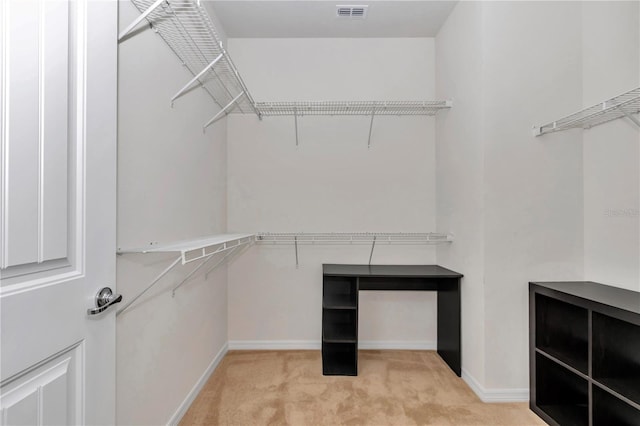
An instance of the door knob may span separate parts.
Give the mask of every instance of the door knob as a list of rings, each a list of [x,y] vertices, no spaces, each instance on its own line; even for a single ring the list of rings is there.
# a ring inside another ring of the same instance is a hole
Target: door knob
[[[112,305],[116,304],[122,301],[122,295],[113,294],[112,290],[108,287],[104,287],[96,294],[95,301],[96,307],[87,310],[88,315],[95,315],[105,311],[107,309]]]

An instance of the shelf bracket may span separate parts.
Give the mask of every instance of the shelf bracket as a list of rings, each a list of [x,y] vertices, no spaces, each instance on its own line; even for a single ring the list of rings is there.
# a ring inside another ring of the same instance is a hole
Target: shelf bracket
[[[299,266],[298,248],[298,240],[296,235],[294,238],[295,251],[296,267],[297,269]]]
[[[639,120],[629,113],[623,109],[624,108],[619,107],[619,110],[629,119],[639,127],[640,127],[640,120]]]
[[[157,276],[152,281],[145,289],[127,303],[119,310],[116,312],[116,316],[120,315],[124,311],[144,294],[150,289],[175,267],[182,260],[182,256],[179,256],[175,261]]]
[[[211,260],[213,259],[214,255],[215,254],[211,254],[195,268],[185,277],[184,277],[180,283],[173,288],[172,293],[172,297],[175,297],[175,293],[178,288],[179,288],[185,283],[194,275],[206,264]]]
[[[297,109],[294,109],[294,119],[295,133],[296,147],[300,146],[299,145],[298,132],[298,118]]]
[[[139,23],[143,20],[150,14],[166,0],[156,0],[153,4],[129,25],[126,29],[122,31],[118,37],[118,42],[119,42],[138,26]]]
[[[207,279],[209,274],[219,266],[237,250],[240,246],[237,246],[233,248],[221,258],[212,266],[205,272],[205,279]]]
[[[194,82],[198,80],[216,64],[223,56],[222,52],[208,65],[192,79],[174,95],[171,99],[171,106],[173,107],[174,101],[185,93],[191,86]]]
[[[233,99],[224,107],[211,119],[206,123],[204,124],[203,129],[203,133],[206,129],[206,128],[219,119],[222,114],[226,114],[226,110],[228,109],[236,103],[245,93],[245,91],[243,91]]]
[[[373,123],[375,115],[375,109],[371,114],[371,118],[369,130],[368,143],[367,147],[370,148],[371,144],[371,140]]]
[[[376,242],[376,236],[374,236],[370,254],[369,263],[367,264],[371,265],[372,257],[373,255]]]

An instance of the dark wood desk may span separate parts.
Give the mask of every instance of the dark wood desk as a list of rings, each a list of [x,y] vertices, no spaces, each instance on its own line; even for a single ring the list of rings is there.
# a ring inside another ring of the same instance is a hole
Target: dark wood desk
[[[357,375],[358,311],[358,294],[359,290],[404,291],[438,291],[437,312],[437,351],[440,356],[459,377],[461,373],[461,356],[460,281],[463,275],[437,265],[367,265],[323,264],[322,354],[324,375]]]

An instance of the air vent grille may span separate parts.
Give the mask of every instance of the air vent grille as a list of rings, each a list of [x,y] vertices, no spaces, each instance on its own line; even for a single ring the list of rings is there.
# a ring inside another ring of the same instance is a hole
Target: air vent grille
[[[367,14],[368,5],[339,5],[335,7],[338,18],[361,19],[365,19]]]

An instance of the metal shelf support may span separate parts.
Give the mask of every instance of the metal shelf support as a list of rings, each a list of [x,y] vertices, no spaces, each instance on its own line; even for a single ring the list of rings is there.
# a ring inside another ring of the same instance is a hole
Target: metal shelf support
[[[206,73],[215,66],[215,65],[225,54],[221,53],[208,65],[199,73],[195,76],[183,87],[171,98],[171,106],[173,107],[174,101],[185,93],[191,86],[194,82],[198,80]]]
[[[132,299],[116,312],[116,316],[120,315],[123,312],[137,300],[156,284],[178,264],[182,260],[182,256],[179,256],[176,260],[158,275],[151,282],[145,289]]]
[[[369,129],[368,143],[367,146],[369,149],[371,146],[371,140],[373,124],[375,115],[375,111],[372,111],[371,115],[371,119]]]
[[[201,262],[182,279],[172,290],[173,297],[177,289],[183,285],[218,254],[225,252],[224,256],[211,268],[207,272],[207,274],[213,270],[234,253],[241,247],[246,247],[252,244],[255,240],[254,234],[222,234],[196,239],[165,244],[159,244],[155,243],[147,247],[131,249],[119,249],[117,253],[121,255],[129,253],[180,253],[180,256],[173,261],[168,267],[155,277],[147,287],[123,306],[116,314],[117,316],[123,312],[156,284],[180,263],[185,264],[201,260]]]
[[[239,94],[233,99],[224,107],[211,119],[206,123],[204,124],[203,129],[203,133],[206,129],[206,128],[212,124],[220,118],[221,118],[222,114],[228,115],[226,111],[237,102],[239,98],[243,96],[246,93],[243,91]]]
[[[126,29],[122,31],[118,37],[118,41],[120,41],[130,33],[138,26],[140,22],[147,18],[152,12],[164,2],[167,1],[168,5],[168,0],[157,0],[130,24]]]
[[[619,108],[627,118],[633,122],[636,126],[640,128],[640,120],[639,120],[630,114],[625,110],[623,108]]]
[[[229,251],[221,258],[210,268],[205,272],[205,278],[208,278],[208,275],[219,266],[228,258],[233,255],[240,246],[236,246]],[[247,247],[247,245],[246,245],[242,247]]]
[[[376,236],[374,236],[373,239],[370,255],[369,259],[369,263],[367,264],[371,265],[372,258],[375,246],[376,240]]]
[[[296,147],[300,146],[299,145],[298,130],[298,117],[297,112],[294,112],[294,117],[295,135]]]

